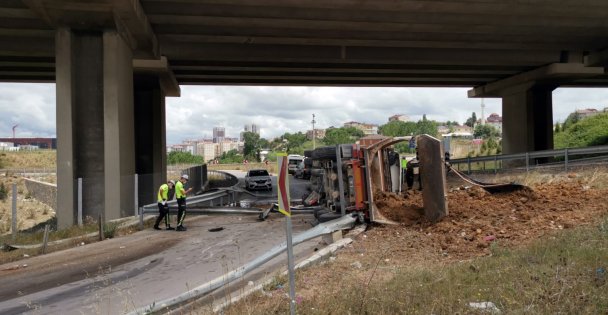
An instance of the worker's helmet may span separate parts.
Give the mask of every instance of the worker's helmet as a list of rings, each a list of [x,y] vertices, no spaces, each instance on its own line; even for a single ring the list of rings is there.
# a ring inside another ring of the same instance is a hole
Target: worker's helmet
[[[180,177],[187,180],[189,180],[189,178],[187,174],[185,174]]]
[[[168,183],[172,184],[174,186],[175,185],[175,181],[171,180],[169,180]]]

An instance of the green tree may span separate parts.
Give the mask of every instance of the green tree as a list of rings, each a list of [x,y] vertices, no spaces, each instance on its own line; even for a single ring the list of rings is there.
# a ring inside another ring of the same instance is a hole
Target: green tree
[[[303,153],[303,145],[307,140],[306,136],[303,132],[298,132],[293,134],[287,133],[280,137],[287,141],[285,141],[285,151],[288,153],[295,154],[299,154]]]
[[[569,115],[564,122],[561,129],[564,131],[581,120],[582,118],[580,114],[576,112],[574,112],[570,114]]]
[[[193,155],[189,152],[185,152],[173,151],[167,155],[167,163],[171,165],[178,164],[204,164],[205,162],[202,156]]]
[[[323,142],[328,145],[343,144],[353,143],[365,135],[361,130],[353,127],[342,127],[340,128],[330,128],[326,130],[326,134]]]
[[[239,164],[243,162],[244,158],[236,149],[234,149],[223,153],[222,154],[219,158],[219,162],[223,164]]]
[[[422,120],[419,120],[416,124],[416,130],[415,135],[428,134],[428,135],[436,137],[437,135],[437,124],[435,121],[427,120],[425,115],[424,115]]]
[[[494,127],[490,125],[486,124],[484,125],[480,124],[475,127],[474,132],[474,137],[479,138],[487,139],[490,138],[500,137],[500,132]]]
[[[417,126],[415,122],[392,121],[384,125],[379,126],[379,134],[391,137],[406,136],[416,134]]]
[[[608,113],[604,114],[600,114],[587,118],[579,120],[566,128],[562,128],[562,131],[556,134],[554,138],[554,145],[556,149],[570,148],[575,147],[583,147],[600,145],[604,145],[608,144]]]
[[[243,132],[244,145],[243,154],[245,159],[252,161],[259,161],[259,153],[261,149],[260,144],[260,138],[259,134],[252,132]]]
[[[464,124],[472,128],[474,128],[477,121],[476,113],[474,111],[471,116],[471,117],[468,118]]]
[[[554,131],[555,133],[559,133],[561,131],[561,127],[559,122],[557,122],[555,126]]]

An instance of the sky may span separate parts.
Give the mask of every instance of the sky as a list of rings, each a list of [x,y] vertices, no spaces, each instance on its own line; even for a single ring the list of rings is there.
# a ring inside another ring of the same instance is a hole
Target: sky
[[[474,111],[479,118],[481,114],[481,99],[467,99],[467,88],[373,88],[351,87],[267,87],[219,86],[181,86],[181,97],[170,97],[166,98],[167,144],[175,144],[187,139],[195,139],[212,136],[213,127],[225,127],[227,137],[238,137],[245,124],[255,123],[261,128],[261,137],[270,139],[288,132],[292,133],[312,129],[312,114],[315,114],[316,128],[341,127],[345,122],[354,121],[384,125],[390,116],[397,114],[408,115],[414,122],[426,114],[428,119],[439,121],[455,120],[462,124]],[[13,83],[0,83],[0,137],[12,137],[12,125],[18,124],[16,137],[52,137],[56,135],[55,84]],[[608,106],[608,89],[591,88],[587,89],[561,88],[553,92],[554,122],[563,122],[569,113],[577,109],[588,108],[601,109]],[[486,99],[483,100],[486,106],[485,115],[493,113],[501,114],[501,98]]]

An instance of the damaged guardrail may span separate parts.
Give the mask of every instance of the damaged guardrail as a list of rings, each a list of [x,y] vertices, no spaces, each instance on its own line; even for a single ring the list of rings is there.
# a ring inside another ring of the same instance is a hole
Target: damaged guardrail
[[[201,297],[223,286],[231,283],[241,278],[248,273],[286,251],[286,242],[274,247],[264,254],[244,265],[238,268],[197,287],[175,297],[162,300],[146,306],[136,309],[128,314],[147,314],[164,310],[168,310],[173,307]],[[320,224],[313,228],[294,236],[292,241],[293,245],[296,245],[319,236],[339,230],[352,228],[355,224],[356,218],[348,215],[335,220]]]

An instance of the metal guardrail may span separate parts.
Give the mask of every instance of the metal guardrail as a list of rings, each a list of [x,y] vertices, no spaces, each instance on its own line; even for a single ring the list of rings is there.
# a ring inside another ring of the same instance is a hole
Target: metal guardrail
[[[471,166],[472,163],[487,162],[494,162],[494,171],[498,168],[498,162],[501,162],[501,169],[503,161],[511,161],[515,160],[525,162],[520,166],[525,166],[527,172],[532,167],[536,167],[546,165],[559,165],[563,164],[567,172],[569,163],[573,163],[572,156],[606,154],[605,158],[608,158],[608,145],[603,146],[599,146],[580,148],[570,148],[555,150],[546,150],[529,152],[514,154],[496,155],[455,159],[450,160],[451,165],[458,168],[460,171],[460,164],[467,164],[467,171],[470,173],[472,169]],[[543,159],[545,158],[563,158],[563,163],[561,160],[557,163],[529,163],[536,159]],[[576,159],[575,161],[587,160],[585,159]]]

